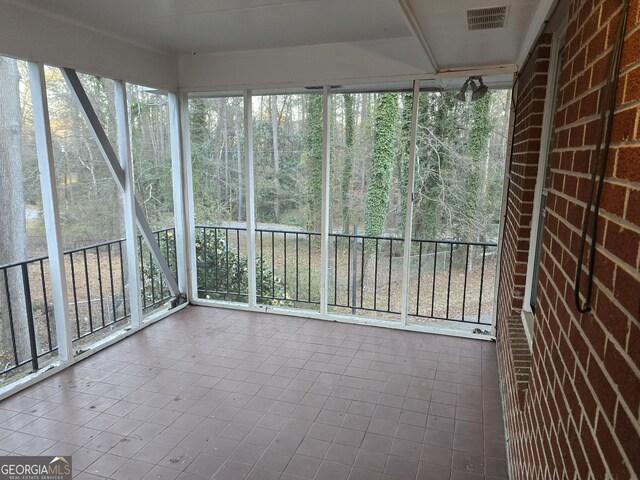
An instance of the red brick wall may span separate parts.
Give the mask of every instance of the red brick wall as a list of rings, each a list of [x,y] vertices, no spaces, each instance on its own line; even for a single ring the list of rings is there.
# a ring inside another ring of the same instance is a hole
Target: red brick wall
[[[507,212],[503,250],[502,281],[498,322],[499,354],[511,471],[514,479],[559,478],[630,479],[640,475],[640,0],[631,1],[625,37],[611,144],[601,204],[591,313],[580,315],[573,304],[573,286],[582,217],[585,209],[602,93],[620,13],[620,1],[600,1],[572,0],[570,8],[565,54],[561,66],[555,133],[550,166],[549,190],[530,371],[525,387],[518,385],[506,319],[518,314],[524,283],[522,265],[523,244],[528,243],[530,189],[512,190],[508,206],[518,212]],[[540,138],[528,128],[532,146]],[[514,147],[521,133],[516,119]],[[513,163],[517,165],[518,151],[514,148]]]

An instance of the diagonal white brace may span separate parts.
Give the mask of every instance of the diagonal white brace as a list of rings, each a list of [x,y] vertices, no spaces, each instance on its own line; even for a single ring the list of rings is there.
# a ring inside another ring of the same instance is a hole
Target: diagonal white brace
[[[86,93],[75,70],[68,68],[60,68],[62,73],[80,107],[83,114],[112,173],[124,193],[125,190],[125,173],[114,150]],[[136,221],[142,236],[156,263],[166,280],[170,291],[174,297],[178,297],[180,293],[177,282],[149,226],[141,206],[136,200],[135,207]]]

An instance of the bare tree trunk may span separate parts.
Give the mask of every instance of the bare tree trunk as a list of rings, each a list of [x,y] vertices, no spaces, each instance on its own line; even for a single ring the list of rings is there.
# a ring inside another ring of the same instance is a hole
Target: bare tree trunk
[[[280,161],[278,133],[277,95],[270,95],[270,108],[273,146],[274,174],[275,172],[275,196],[274,205],[275,219],[276,223],[280,223]]]
[[[16,60],[0,56],[0,265],[26,260],[26,232],[25,209],[22,164],[22,133],[19,82],[19,74]],[[11,352],[10,358],[12,358],[11,324],[9,318],[9,303],[6,293],[9,295],[12,321],[19,361],[30,357],[24,293],[20,268],[10,268],[7,272],[8,287],[5,283],[4,272],[0,276],[0,349],[3,354]],[[3,360],[0,371],[5,369]]]
[[[238,221],[243,219],[243,209],[244,201],[243,182],[245,181],[245,177],[243,174],[243,159],[242,144],[241,140],[242,136],[242,117],[234,108],[234,115],[235,119],[234,126],[234,130],[236,141],[237,174],[237,200],[238,204],[237,209],[238,213],[237,217]]]
[[[232,216],[231,201],[229,179],[229,161],[228,128],[228,114],[225,101],[224,115],[223,117],[223,137],[224,159],[224,175],[225,179],[224,192],[225,203],[228,207],[229,214],[227,215]]]

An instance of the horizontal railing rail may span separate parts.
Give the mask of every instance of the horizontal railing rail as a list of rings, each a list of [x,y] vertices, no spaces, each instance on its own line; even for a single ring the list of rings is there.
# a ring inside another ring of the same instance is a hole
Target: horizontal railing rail
[[[31,363],[31,371],[37,371],[43,358],[52,356],[57,350],[56,333],[50,294],[51,290],[48,257],[42,256],[0,266],[0,375],[6,375]],[[126,268],[126,238],[65,250],[64,256],[73,342],[87,341],[100,332],[109,330],[130,318],[130,307],[128,303],[128,282]],[[139,235],[138,240],[138,254],[141,276],[141,294],[143,311],[148,311],[166,303],[172,296],[160,271],[154,264],[152,255]],[[154,236],[171,269],[177,277],[177,265],[174,227],[153,232]]]
[[[496,243],[449,240],[426,240],[413,238],[411,242],[411,254],[408,316],[411,321],[444,320],[487,325],[491,323]],[[340,233],[330,233],[329,238],[330,253],[328,306],[336,313],[377,313],[393,318],[401,314],[404,238]],[[320,233],[294,230],[257,228],[255,232],[256,268],[256,295],[258,303],[317,309],[320,304]],[[247,228],[231,226],[197,225],[196,230],[196,248],[199,297],[209,299],[244,302],[248,300]]]

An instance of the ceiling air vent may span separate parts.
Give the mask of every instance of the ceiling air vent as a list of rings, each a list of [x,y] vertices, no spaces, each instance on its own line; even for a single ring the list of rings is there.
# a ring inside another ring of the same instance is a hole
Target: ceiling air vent
[[[469,30],[481,30],[499,28],[503,28],[506,23],[508,10],[508,6],[497,6],[495,7],[479,8],[467,10],[467,18]]]

